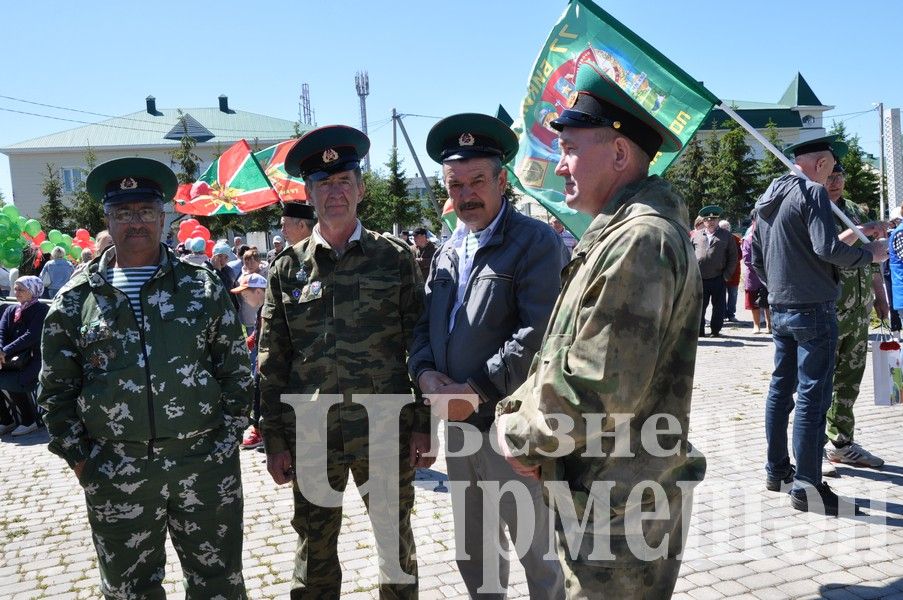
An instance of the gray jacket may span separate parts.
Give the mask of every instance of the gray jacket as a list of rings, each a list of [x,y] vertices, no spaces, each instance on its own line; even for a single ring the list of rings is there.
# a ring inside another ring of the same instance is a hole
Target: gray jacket
[[[715,231],[713,241],[709,245],[706,231],[700,231],[694,232],[691,238],[702,279],[710,279],[720,276],[726,281],[730,280],[736,269],[739,257],[736,243],[731,233],[719,227]]]
[[[836,266],[848,268],[864,266],[871,262],[873,256],[869,251],[844,244],[838,238],[827,192],[822,185],[788,174],[774,180],[756,204],[757,221],[752,244],[752,266],[769,291],[769,303],[778,305],[819,303],[838,300],[839,292],[839,276]]]
[[[494,420],[495,407],[499,400],[512,392],[525,380],[532,360],[539,347],[552,310],[560,291],[560,273],[566,262],[562,243],[552,228],[537,220],[521,215],[506,203],[502,208],[505,212],[490,240],[477,251],[463,303],[456,316],[454,328],[448,332],[449,318],[456,299],[458,283],[458,255],[448,241],[436,253],[426,282],[425,309],[414,330],[408,365],[413,381],[425,370],[438,370],[458,382],[468,382],[480,396],[480,407],[466,422],[487,431]]]

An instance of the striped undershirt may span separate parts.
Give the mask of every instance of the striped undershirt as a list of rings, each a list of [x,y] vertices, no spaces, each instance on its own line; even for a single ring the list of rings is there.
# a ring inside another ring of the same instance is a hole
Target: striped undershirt
[[[111,285],[125,294],[128,298],[138,323],[143,323],[143,313],[140,300],[140,291],[144,284],[152,277],[159,267],[159,265],[124,268],[108,268],[106,273],[106,279]]]

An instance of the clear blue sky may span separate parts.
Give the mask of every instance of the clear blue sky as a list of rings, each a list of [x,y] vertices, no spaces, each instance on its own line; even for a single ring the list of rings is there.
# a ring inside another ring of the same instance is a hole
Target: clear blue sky
[[[392,142],[391,111],[440,117],[463,111],[493,112],[500,102],[513,114],[519,109],[530,69],[549,32],[566,5],[565,1],[465,0],[443,3],[425,0],[218,2],[156,0],[150,3],[111,1],[58,2],[34,0],[4,4],[0,43],[0,95],[112,115],[144,110],[144,97],[152,93],[161,108],[215,106],[217,95],[227,94],[233,108],[296,120],[301,83],[308,83],[318,124],[361,124],[353,76],[360,69],[368,69],[371,89],[367,107],[372,141],[371,162],[375,168],[385,162]],[[788,3],[779,1],[654,3],[631,0],[598,0],[600,5],[723,98],[776,102],[798,70],[824,103],[836,107],[827,117],[865,111],[880,100],[888,107],[903,107],[900,49],[903,3],[874,0]],[[0,147],[79,125],[0,110]],[[878,117],[874,111],[845,121],[869,152],[878,152]],[[434,119],[411,117],[404,120],[428,175],[438,170],[422,149]],[[84,120],[103,119],[0,99],[0,107]],[[0,155],[0,188],[9,200],[11,193],[7,159]],[[416,172],[406,148],[401,154],[408,176]]]

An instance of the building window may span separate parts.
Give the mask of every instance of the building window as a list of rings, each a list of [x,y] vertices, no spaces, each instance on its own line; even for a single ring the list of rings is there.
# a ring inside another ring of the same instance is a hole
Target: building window
[[[76,192],[80,183],[84,182],[87,175],[84,169],[80,167],[62,167],[60,170],[60,177],[64,193],[71,194]]]

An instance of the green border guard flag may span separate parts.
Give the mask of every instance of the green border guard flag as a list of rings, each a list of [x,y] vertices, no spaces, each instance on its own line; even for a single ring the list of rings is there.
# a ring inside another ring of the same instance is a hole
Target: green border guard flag
[[[719,99],[665,56],[590,0],[571,0],[540,52],[529,79],[527,92],[513,128],[519,137],[520,150],[510,165],[516,185],[561,220],[570,231],[579,237],[589,224],[590,218],[567,207],[564,200],[563,180],[553,172],[559,158],[557,133],[549,125],[569,104],[569,99],[575,94],[574,77],[579,64],[591,62],[598,66],[686,144],[692,137]],[[653,159],[649,173],[661,175],[678,156],[677,152],[659,153]]]

